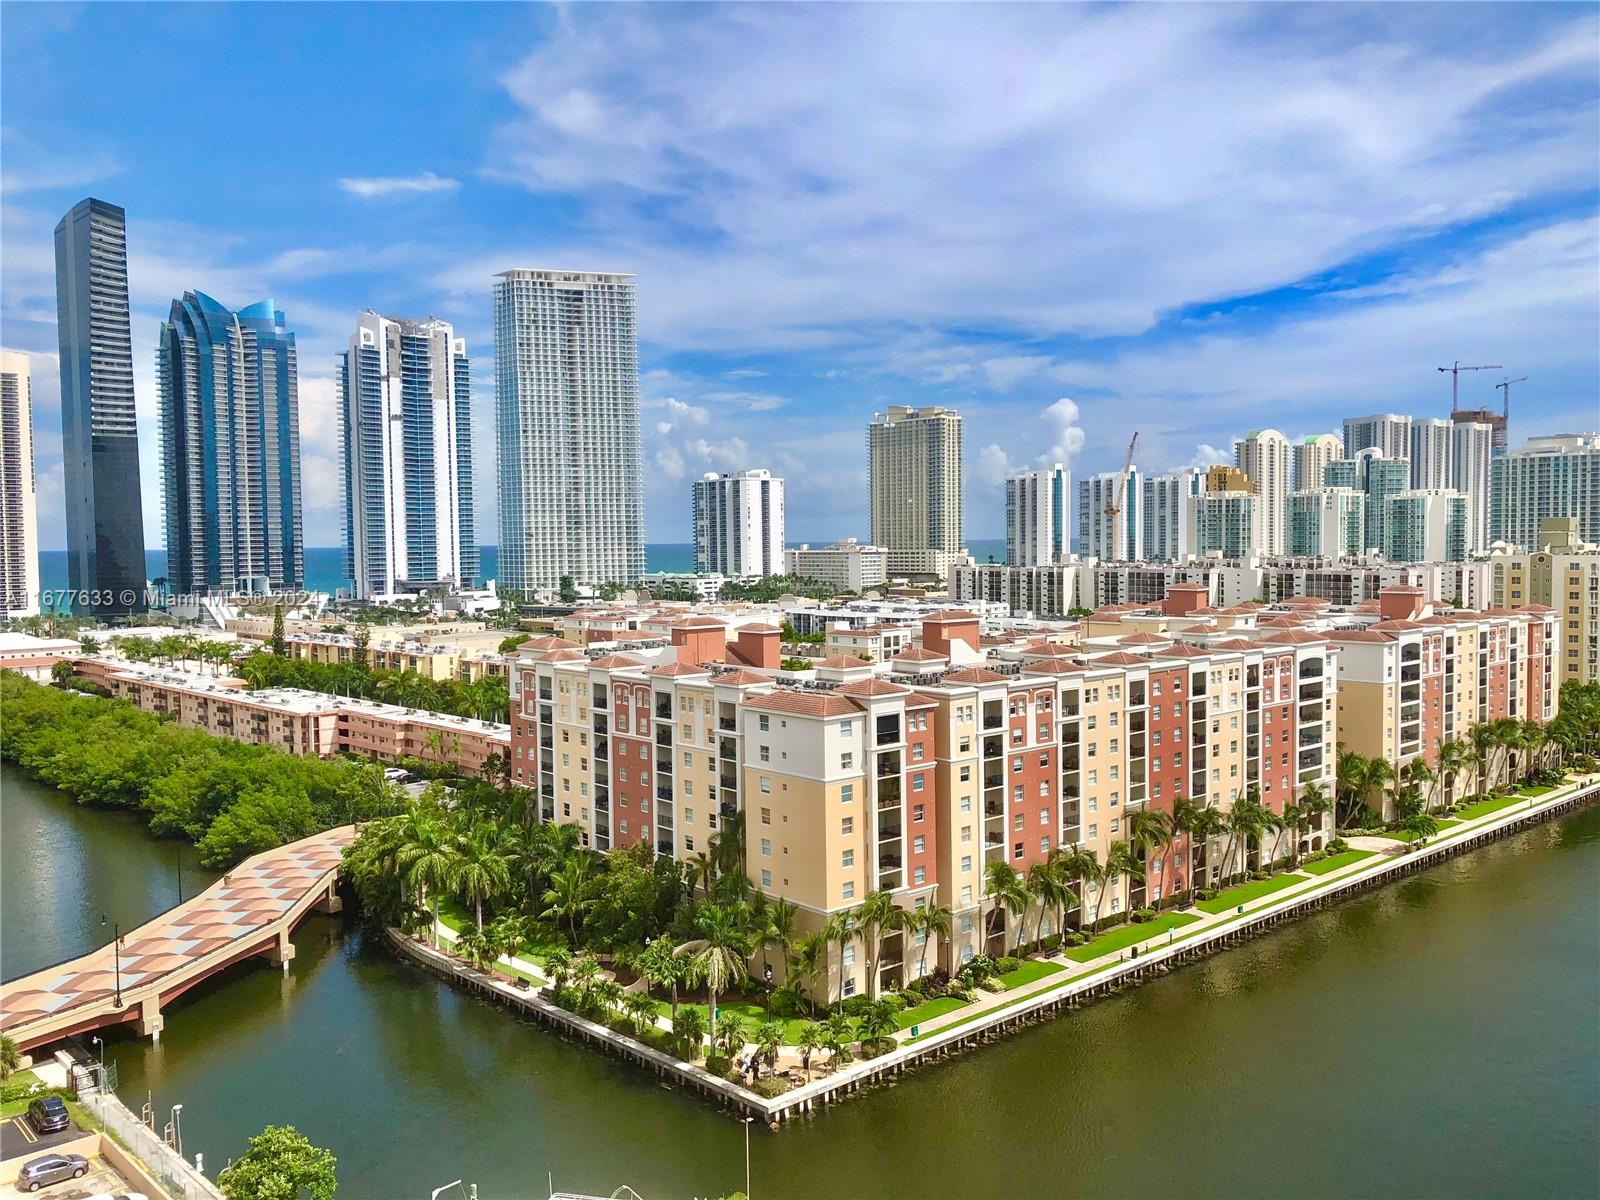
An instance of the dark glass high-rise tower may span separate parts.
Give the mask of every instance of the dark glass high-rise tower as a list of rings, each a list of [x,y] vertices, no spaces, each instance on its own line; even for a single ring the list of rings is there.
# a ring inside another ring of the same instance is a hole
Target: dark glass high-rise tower
[[[177,591],[198,593],[300,590],[304,587],[296,349],[283,314],[270,299],[234,312],[204,293],[190,292],[172,303],[169,320],[162,326],[157,361],[169,578]]]
[[[76,204],[55,229],[64,481],[69,581],[75,613],[110,619],[145,611],[145,550],[132,364],[124,209],[91,197]]]

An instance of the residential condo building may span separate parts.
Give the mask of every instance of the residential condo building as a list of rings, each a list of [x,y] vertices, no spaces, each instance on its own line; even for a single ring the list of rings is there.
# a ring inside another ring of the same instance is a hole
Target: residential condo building
[[[1236,466],[1248,477],[1256,496],[1254,515],[1257,525],[1254,536],[1255,548],[1264,554],[1277,555],[1285,552],[1287,541],[1288,498],[1294,487],[1291,475],[1293,458],[1289,439],[1274,428],[1252,432],[1235,444]]]
[[[1414,489],[1443,489],[1455,487],[1453,465],[1454,448],[1453,421],[1435,418],[1414,418],[1411,427],[1411,444],[1409,452],[1411,471],[1410,487]]]
[[[1364,551],[1365,525],[1365,495],[1350,487],[1319,487],[1292,493],[1289,503],[1289,555],[1297,557],[1316,557],[1334,560],[1358,558]]]
[[[830,546],[816,547],[806,544],[784,551],[785,573],[829,585],[838,589],[859,594],[865,590],[882,586],[887,582],[889,554],[884,547],[859,543],[855,538],[845,538]]]
[[[113,620],[146,611],[145,548],[129,312],[125,212],[120,207],[92,198],[77,203],[55,228],[63,476],[69,586],[74,614]]]
[[[338,364],[340,481],[344,508],[346,572],[359,599],[389,599],[429,587],[468,588],[477,585],[478,557],[474,520],[470,366],[465,343],[447,322],[382,316],[367,309]]]
[[[1197,468],[1187,468],[1172,474],[1145,478],[1142,485],[1142,547],[1145,560],[1154,562],[1181,561],[1196,553],[1192,540],[1194,530],[1193,507],[1195,500],[1204,490],[1205,472]]]
[[[1494,456],[1495,429],[1487,423],[1457,420],[1452,422],[1451,473],[1451,486],[1467,498],[1469,515],[1468,550],[1479,554],[1488,549],[1490,539],[1491,462]]]
[[[1600,543],[1600,434],[1584,433],[1530,438],[1524,447],[1492,460],[1490,498],[1490,539],[1524,549],[1536,547],[1541,522],[1548,518],[1576,518],[1578,539],[1586,543]]]
[[[886,412],[876,414],[868,429],[869,491],[871,542],[888,550],[890,574],[945,577],[952,563],[963,557],[963,422],[956,410],[942,407],[919,408],[892,405]]]
[[[1541,524],[1537,548],[1531,552],[1499,546],[1488,555],[1492,573],[1492,605],[1497,609],[1547,608],[1556,615],[1555,656],[1558,686],[1571,681],[1581,684],[1600,683],[1600,546],[1584,542],[1577,536],[1577,522],[1572,518],[1547,518]]]
[[[1446,489],[1411,489],[1387,496],[1384,509],[1385,536],[1383,551],[1392,560],[1401,562],[1460,561],[1466,559],[1469,517],[1466,498],[1458,492]]]
[[[30,365],[27,354],[0,350],[0,617],[35,616],[40,610],[40,591],[34,439],[32,426]]]
[[[193,594],[301,590],[304,585],[296,345],[281,310],[269,299],[233,312],[205,293],[187,292],[172,304],[168,321],[161,326],[157,360],[168,578],[174,592]]]
[[[1375,449],[1380,457],[1408,460],[1411,452],[1412,438],[1412,417],[1396,414],[1377,414],[1369,417],[1347,418],[1343,421],[1344,457],[1353,458],[1362,450]]]
[[[1293,486],[1296,491],[1312,490],[1324,486],[1324,472],[1328,464],[1343,458],[1345,453],[1342,439],[1337,435],[1329,433],[1309,435],[1293,446]]]
[[[634,583],[645,569],[643,483],[634,284],[632,275],[535,269],[502,272],[494,282],[495,380],[499,493],[499,587],[516,592],[553,591],[567,577],[577,584]]]
[[[708,473],[692,485],[692,521],[695,573],[739,578],[780,574],[784,572],[784,481],[765,470],[749,470],[728,474]]]
[[[1071,534],[1070,475],[1063,465],[1055,464],[1048,468],[1023,472],[1005,480],[1006,523],[1006,558],[1008,563],[1025,566],[1047,565],[1067,560],[1071,553]]]
[[[1116,561],[1135,561],[1144,559],[1143,478],[1136,466],[1131,466],[1124,482],[1122,472],[1106,472],[1082,478],[1078,484],[1078,552],[1085,556]],[[1112,513],[1120,497],[1120,512]]]

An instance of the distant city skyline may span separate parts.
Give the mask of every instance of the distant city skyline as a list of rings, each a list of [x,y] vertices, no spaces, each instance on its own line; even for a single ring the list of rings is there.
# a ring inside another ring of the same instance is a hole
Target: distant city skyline
[[[1592,13],[1576,6],[1428,6],[1398,21],[1359,8],[1015,9],[1004,23],[977,9],[530,9],[468,4],[410,9],[404,30],[367,5],[327,10],[319,43],[291,62],[263,57],[259,16],[196,22],[189,11],[7,5],[4,15],[3,343],[32,360],[42,548],[64,547],[57,342],[50,234],[59,215],[88,194],[126,208],[145,540],[162,542],[154,346],[168,304],[185,289],[273,298],[295,317],[299,337],[306,544],[343,541],[336,441],[336,360],[361,309],[438,315],[476,347],[492,345],[491,278],[517,262],[637,275],[646,540],[690,541],[686,486],[702,474],[765,466],[786,478],[790,537],[868,535],[864,422],[892,404],[957,407],[964,415],[967,537],[1003,536],[1005,475],[1062,461],[1078,481],[1115,468],[1135,426],[1148,476],[1231,459],[1233,440],[1269,423],[1296,442],[1366,413],[1449,417],[1451,362],[1505,364],[1461,379],[1462,407],[1499,409],[1498,380],[1513,378],[1510,439],[1593,429],[1600,367]],[[481,541],[497,526],[493,362],[485,351],[474,365],[475,501]],[[168,64],[178,58],[212,103],[186,114],[191,136],[169,138]],[[232,135],[269,75],[284,110],[245,142]],[[1005,92],[985,73],[952,69],[976,53],[1010,64]],[[808,70],[801,46],[840,47],[835,79]],[[720,121],[727,95],[759,96],[731,127]],[[1061,57],[1085,65],[1072,90],[1054,86]],[[400,132],[425,126],[453,132],[427,148]],[[1119,163],[1086,189],[1084,163]],[[918,54],[893,53],[916,27]],[[1377,114],[1411,112],[1402,129]]]

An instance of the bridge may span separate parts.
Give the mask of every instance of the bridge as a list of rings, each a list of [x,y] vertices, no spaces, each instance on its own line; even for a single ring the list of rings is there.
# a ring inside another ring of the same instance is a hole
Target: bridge
[[[131,1022],[140,1034],[158,1039],[163,1025],[162,1008],[213,974],[251,956],[265,954],[286,971],[295,949],[289,936],[309,911],[338,912],[337,875],[344,848],[355,840],[355,827],[344,826],[253,856],[198,895],[87,954],[0,984],[0,1029],[25,1051],[92,1030]]]

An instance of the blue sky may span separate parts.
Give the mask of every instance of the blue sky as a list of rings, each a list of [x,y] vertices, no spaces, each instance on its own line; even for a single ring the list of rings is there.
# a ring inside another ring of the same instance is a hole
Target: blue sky
[[[42,547],[63,545],[51,229],[70,204],[91,193],[128,209],[134,341],[150,544],[161,544],[153,367],[157,329],[175,295],[198,288],[235,307],[275,297],[299,337],[306,522],[311,545],[338,543],[332,367],[360,308],[453,320],[473,355],[481,528],[494,540],[490,278],[510,266],[624,270],[638,275],[649,540],[688,539],[688,481],[705,470],[767,466],[787,476],[791,538],[865,534],[865,422],[888,403],[951,404],[966,414],[968,536],[999,533],[1006,472],[1062,457],[1078,472],[1115,469],[1135,427],[1146,472],[1218,460],[1245,431],[1270,425],[1298,437],[1373,411],[1448,413],[1448,361],[1491,362],[1529,380],[1513,392],[1512,436],[1600,427],[1600,18],[1594,5],[1222,6],[205,5],[0,4],[0,343],[33,353]],[[1463,377],[1463,399],[1492,404],[1498,371]]]

